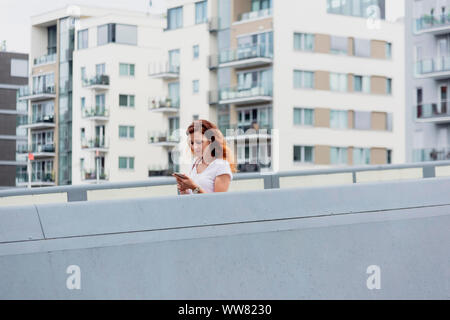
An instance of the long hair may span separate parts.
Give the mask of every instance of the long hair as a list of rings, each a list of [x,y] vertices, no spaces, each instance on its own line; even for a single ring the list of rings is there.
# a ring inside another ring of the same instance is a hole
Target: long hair
[[[217,159],[219,157],[229,162],[231,170],[233,173],[237,172],[236,165],[232,149],[228,146],[226,141],[222,133],[215,124],[207,120],[201,119],[192,122],[189,126],[186,131],[187,136],[194,133],[196,128],[201,128],[201,134],[205,136],[210,142],[208,148],[210,152],[210,156]],[[189,146],[193,154],[193,148],[189,145]],[[189,144],[189,138],[188,141]]]

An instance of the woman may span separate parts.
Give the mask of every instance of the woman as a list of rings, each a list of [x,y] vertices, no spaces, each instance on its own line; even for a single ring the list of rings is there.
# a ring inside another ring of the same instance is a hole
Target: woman
[[[232,173],[236,171],[234,162],[229,163],[228,159],[233,159],[231,150],[228,147],[222,133],[214,124],[206,120],[196,120],[187,128],[186,133],[191,151],[194,157],[193,165],[191,167],[189,175],[184,175],[180,176],[173,174],[177,181],[177,186],[180,194],[227,192],[232,179]]]

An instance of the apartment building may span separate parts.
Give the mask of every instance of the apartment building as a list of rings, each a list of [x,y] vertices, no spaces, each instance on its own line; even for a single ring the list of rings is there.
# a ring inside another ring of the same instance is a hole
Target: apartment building
[[[25,163],[25,159],[26,155],[24,155],[26,143],[26,134],[25,130],[17,129],[16,123],[27,111],[21,103],[17,103],[17,94],[19,87],[28,83],[28,55],[23,53],[0,51],[0,188],[7,187],[14,187],[16,184],[16,170],[19,170]]]
[[[50,172],[51,183],[58,184],[135,180],[170,174],[175,170],[187,171],[191,161],[185,133],[187,126],[195,119],[208,119],[218,124],[234,151],[240,172],[250,172],[353,165],[399,163],[405,160],[404,77],[404,25],[384,20],[390,5],[381,0],[292,2],[269,0],[168,0],[166,13],[159,16],[144,13],[94,8],[72,7],[34,17],[32,21],[32,88],[20,96],[29,103],[29,141],[40,146],[38,169],[46,175]]]
[[[406,36],[406,96],[408,131],[406,144],[407,150],[407,160],[415,162],[425,161],[450,160],[450,110],[448,94],[450,77],[450,1],[408,0],[406,7],[406,14],[405,18],[406,28],[405,32]]]

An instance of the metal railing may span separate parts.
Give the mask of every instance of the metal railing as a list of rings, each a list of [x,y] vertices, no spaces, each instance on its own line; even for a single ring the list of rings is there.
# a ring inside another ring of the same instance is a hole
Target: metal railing
[[[429,15],[425,15],[417,19],[416,18],[415,30],[416,32],[423,31],[439,27],[450,26],[450,15],[448,14],[441,14],[441,15],[437,17]]]
[[[248,46],[242,47],[235,49],[230,49],[221,51],[218,56],[218,63],[221,64],[239,61],[248,59],[261,58],[273,58],[273,49],[266,45],[254,45],[252,46]]]
[[[157,143],[162,143],[166,142],[173,143],[179,143],[180,141],[179,131],[175,130],[174,132],[166,131],[168,132],[150,132],[148,135],[148,140],[150,144]]]
[[[83,110],[83,116],[84,118],[101,117],[109,117],[109,113],[107,108],[97,106],[99,107],[85,108]]]
[[[152,109],[171,108],[179,108],[180,104],[180,100],[179,98],[173,99],[169,97],[155,97],[149,101],[149,108]]]
[[[441,72],[450,71],[450,57],[442,56],[443,57],[439,57],[432,59],[425,59],[421,60],[416,63],[416,73],[419,75],[424,75],[437,72]]]
[[[96,85],[109,86],[110,82],[110,79],[108,75],[98,75],[91,78],[82,80],[83,87],[96,86]]]
[[[438,103],[430,103],[417,105],[416,107],[417,114],[416,112],[417,119],[431,119],[435,118],[437,120],[440,118],[446,118],[450,117],[450,101],[442,101]]]
[[[108,144],[105,138],[106,137],[94,137],[96,138],[86,139],[82,139],[81,144],[82,149],[108,149]]]
[[[56,53],[52,54],[44,55],[40,57],[34,59],[34,64],[35,66],[45,64],[52,63],[56,62]]]
[[[260,86],[255,86],[250,88],[232,87],[226,88],[222,88],[219,92],[219,97],[221,101],[231,100],[238,99],[242,99],[262,96],[271,97],[272,95],[272,88],[268,86],[264,86],[258,85]]]
[[[149,69],[148,72],[149,76],[154,76],[163,75],[170,74],[168,75],[178,76],[180,72],[180,67],[181,66],[172,64],[172,63],[167,62],[165,63],[154,63],[149,65]]]
[[[417,149],[413,150],[413,161],[420,162],[439,161],[443,161],[450,160],[450,146],[446,147],[438,148],[429,148]]]
[[[435,162],[427,162],[408,164],[349,167],[333,169],[323,169],[296,171],[274,172],[252,173],[238,173],[233,175],[233,181],[241,181],[248,182],[256,180],[263,180],[263,185],[264,189],[280,189],[280,180],[286,178],[301,178],[307,177],[311,179],[317,178],[324,179],[324,177],[342,174],[351,174],[352,179],[352,183],[367,182],[367,179],[357,178],[359,174],[375,173],[383,174],[387,172],[395,172],[406,169],[416,169],[420,171],[422,178],[432,178],[436,177],[436,171],[439,167],[450,168],[450,161],[437,161]],[[88,184],[84,185],[62,186],[30,189],[13,189],[0,191],[0,203],[3,198],[15,196],[37,195],[63,193],[67,194],[67,201],[88,201],[87,192],[102,190],[117,190],[126,191],[127,189],[136,190],[136,188],[154,187],[171,186],[175,187],[176,183],[175,178],[169,177],[159,177],[143,181],[114,183],[109,182],[102,184],[92,185]],[[323,186],[328,185],[324,181]],[[389,180],[396,180],[395,177]]]
[[[54,84],[50,86],[48,86],[36,88],[33,89],[28,86],[23,86],[19,88],[19,95],[18,93],[19,98],[27,97],[30,96],[35,95],[52,94],[52,95],[56,93]]]
[[[239,22],[256,19],[262,18],[269,17],[272,15],[272,8],[266,8],[268,9],[263,9],[258,11],[254,11],[243,13],[239,15],[238,20]]]

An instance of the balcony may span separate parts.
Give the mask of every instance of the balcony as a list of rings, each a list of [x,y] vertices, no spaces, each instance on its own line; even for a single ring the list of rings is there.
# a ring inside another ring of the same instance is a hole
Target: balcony
[[[436,124],[443,123],[450,123],[450,101],[444,101],[438,103],[424,104],[416,106],[416,118],[417,122],[423,122],[438,123]]]
[[[443,79],[450,78],[450,57],[441,57],[434,59],[426,59],[416,62],[416,70],[417,78],[433,78],[437,80]]]
[[[416,162],[437,161],[439,161],[450,160],[450,146],[446,147],[442,147],[417,149],[413,150],[413,161]]]
[[[178,130],[177,130],[173,132],[165,132],[149,133],[149,144],[156,146],[167,147],[165,148],[170,148],[174,147],[178,145],[180,141],[180,136],[179,138]]]
[[[256,139],[263,139],[270,140],[271,136],[272,124],[261,124],[255,121],[251,123],[242,124],[244,123],[237,124],[223,125],[219,126],[219,129],[223,134],[226,138],[226,140],[233,140]]]
[[[56,186],[54,175],[54,173],[50,173],[40,172],[34,173],[33,171],[31,178],[31,187]],[[26,187],[28,184],[28,174],[25,172],[21,173],[16,174],[16,186],[19,187]]]
[[[82,172],[81,177],[82,181],[89,183],[96,183],[105,182],[109,180],[109,177],[104,168],[103,168],[97,172],[98,171],[94,169],[82,170]]]
[[[180,66],[167,63],[163,64],[154,64],[149,66],[149,77],[153,79],[173,80],[179,78],[180,68]]]
[[[34,66],[38,66],[48,64],[55,63],[56,61],[56,54],[50,54],[48,55],[44,55],[40,57],[34,59]]]
[[[219,104],[233,104],[238,105],[242,104],[259,103],[270,102],[273,100],[272,95],[272,88],[265,86],[257,86],[250,88],[240,88],[236,87],[228,88],[224,88],[219,91]]]
[[[89,120],[96,121],[108,121],[109,119],[109,111],[104,107],[97,107],[93,108],[84,108],[82,112],[82,117]]]
[[[219,17],[212,17],[208,22],[208,28],[209,32],[213,33],[219,31],[220,26]]]
[[[418,34],[428,33],[436,35],[443,34],[449,32],[450,28],[450,15],[446,14],[444,15],[440,15],[439,17],[435,17],[430,15],[425,15],[420,18],[416,19],[415,29],[415,33]]]
[[[53,128],[55,127],[55,123],[54,114],[50,114],[52,115],[42,115],[35,117],[29,117],[31,116],[21,118],[20,122],[21,122],[20,126],[24,128],[33,129],[44,129]]]
[[[55,155],[55,145],[53,144],[41,144],[43,145],[37,144],[39,145],[33,145],[31,149],[31,151],[33,154],[35,159],[42,158],[54,157]]]
[[[175,99],[172,99],[168,97],[158,97],[160,98],[155,98],[150,100],[149,103],[149,109],[151,112],[168,113],[172,114],[173,113],[178,113],[179,111],[180,103],[179,98]]]
[[[272,16],[273,12],[272,8],[268,8],[261,10],[257,11],[253,11],[240,14],[237,21],[232,24],[235,24],[248,22],[250,21],[260,19],[267,18]]]
[[[105,142],[105,137],[96,137],[92,139],[82,139],[81,146],[82,149],[87,151],[102,152],[108,152],[109,147],[106,141]]]
[[[54,99],[56,96],[55,85],[50,85],[52,86],[43,87],[32,90],[29,86],[24,86],[19,88],[18,100],[20,101],[25,100],[30,100],[31,102],[45,100]]]
[[[154,165],[148,167],[148,176],[150,177],[154,177],[171,176],[172,173],[180,171],[179,170],[179,166],[174,164],[169,164],[169,166]]]
[[[219,55],[214,55],[210,57],[210,62],[209,66],[211,70],[218,67],[247,68],[252,67],[264,66],[272,63],[273,59],[273,49],[266,46],[260,45],[253,45],[255,46],[242,47],[242,48],[226,50],[222,51]]]
[[[105,90],[109,89],[110,81],[110,79],[108,75],[97,75],[97,76],[87,79],[83,79],[83,87],[87,89],[100,90]]]

